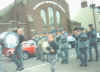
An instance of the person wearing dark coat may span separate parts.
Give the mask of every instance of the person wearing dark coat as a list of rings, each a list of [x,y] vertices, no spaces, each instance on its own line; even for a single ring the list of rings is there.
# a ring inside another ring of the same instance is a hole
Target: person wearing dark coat
[[[95,59],[97,62],[99,59],[99,54],[97,45],[97,41],[96,38],[97,40],[96,35],[97,37],[96,33],[97,35],[96,29],[93,28],[93,24],[89,24],[88,26],[89,26],[88,39],[89,37],[89,62],[92,61],[93,61],[93,56],[92,49],[95,49],[96,58]]]

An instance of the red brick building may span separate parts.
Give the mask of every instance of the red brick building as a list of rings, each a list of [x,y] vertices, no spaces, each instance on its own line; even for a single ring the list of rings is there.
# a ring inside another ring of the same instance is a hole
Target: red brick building
[[[24,28],[25,34],[25,35],[28,39],[32,37],[33,33],[33,31],[40,32],[48,32],[52,30],[58,30],[63,28],[67,30],[65,31],[69,31],[71,25],[70,24],[69,8],[68,5],[65,0],[24,0],[16,4],[13,7],[4,17],[3,15],[4,19],[3,18],[0,20],[7,20],[3,22],[10,22],[10,23],[15,25],[11,27],[15,28],[13,27],[16,26],[14,27],[19,26],[20,26]]]

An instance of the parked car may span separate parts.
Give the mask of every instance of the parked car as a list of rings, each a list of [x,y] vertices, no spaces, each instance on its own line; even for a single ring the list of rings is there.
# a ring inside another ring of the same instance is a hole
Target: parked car
[[[97,42],[100,42],[100,33],[98,31],[97,36]]]
[[[36,42],[32,40],[28,40],[30,41],[26,41],[23,45],[22,47],[24,58],[25,59],[27,59],[31,56],[35,56],[36,50]]]
[[[31,40],[24,42],[22,46],[23,56],[23,57],[25,60],[29,58],[30,56],[34,56],[36,52],[35,50],[36,46],[35,41]],[[3,53],[4,55],[9,57],[13,55],[15,50],[14,48],[3,48]]]
[[[69,48],[75,48],[75,39],[72,35],[68,35],[68,38]]]

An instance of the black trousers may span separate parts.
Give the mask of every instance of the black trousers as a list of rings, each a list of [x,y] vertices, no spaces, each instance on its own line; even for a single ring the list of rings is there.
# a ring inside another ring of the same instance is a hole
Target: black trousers
[[[15,63],[17,67],[23,67],[23,54],[22,50],[21,45],[18,45],[16,49],[15,48],[15,53],[13,58],[14,58]]]
[[[90,43],[89,52],[89,60],[93,60],[93,54],[92,49],[96,50],[95,51],[96,56],[96,60],[100,59],[99,58],[99,54],[98,49],[96,41],[95,43]]]
[[[87,48],[79,48],[80,54],[80,61],[82,65],[87,65],[88,61]]]

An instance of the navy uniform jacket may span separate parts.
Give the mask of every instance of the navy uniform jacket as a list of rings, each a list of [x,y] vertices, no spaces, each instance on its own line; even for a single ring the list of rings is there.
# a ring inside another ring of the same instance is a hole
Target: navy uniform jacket
[[[23,42],[25,40],[24,35],[19,35],[19,43]]]
[[[82,32],[78,37],[78,48],[88,48],[89,46],[89,44],[88,37],[86,33]]]
[[[67,45],[68,44],[68,40],[67,39],[68,35],[66,31],[65,33],[61,35],[61,44],[67,43],[65,44]]]
[[[92,30],[88,32],[88,36],[90,44],[92,44],[96,43],[96,31],[97,30],[93,29]]]
[[[57,48],[58,50],[57,44],[53,41],[51,42],[49,42],[50,47],[52,47],[54,51],[54,53],[49,53],[52,54],[56,54],[57,52]]]

